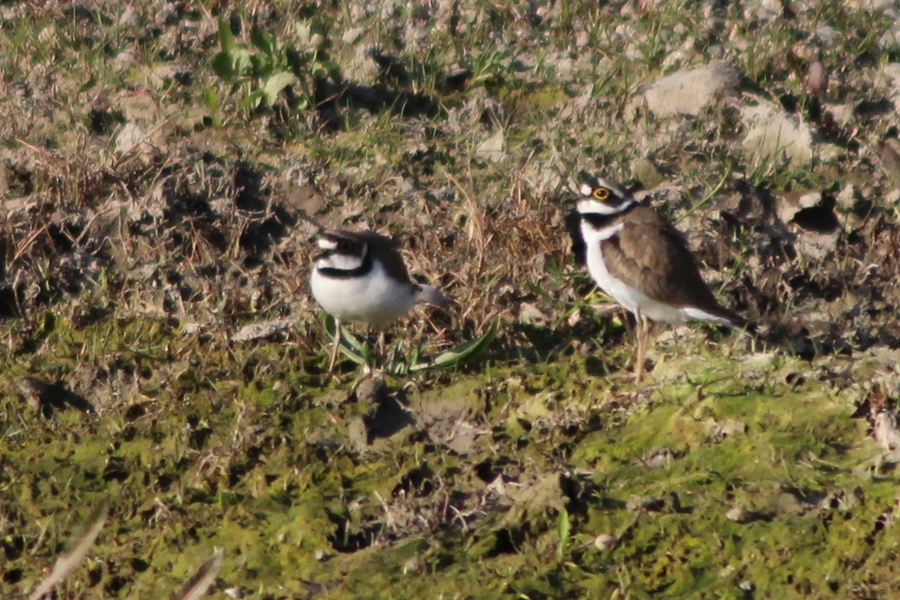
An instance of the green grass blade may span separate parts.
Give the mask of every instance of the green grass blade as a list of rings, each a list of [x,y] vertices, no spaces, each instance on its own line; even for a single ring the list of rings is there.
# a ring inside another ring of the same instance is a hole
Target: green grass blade
[[[439,355],[431,361],[410,366],[410,372],[415,372],[435,368],[452,368],[474,359],[483,353],[491,344],[499,328],[499,319],[494,319],[486,332],[478,338],[462,343]]]

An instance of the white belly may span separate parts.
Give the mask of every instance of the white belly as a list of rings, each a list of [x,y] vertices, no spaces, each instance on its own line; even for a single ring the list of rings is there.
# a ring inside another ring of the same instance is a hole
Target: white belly
[[[628,285],[610,274],[603,259],[600,243],[596,242],[589,245],[587,251],[587,264],[589,273],[599,288],[627,310],[637,315],[638,311],[643,315],[653,320],[674,323],[682,323],[690,319],[703,319],[706,314],[696,309],[674,307],[661,303],[650,298],[638,290]]]
[[[635,288],[612,276],[608,270],[602,254],[602,242],[621,232],[623,228],[622,224],[612,225],[602,229],[595,229],[591,226],[582,223],[581,230],[587,250],[587,267],[592,278],[601,289],[627,310],[637,315],[638,313],[653,320],[679,324],[691,320],[703,320],[712,321],[725,325],[732,325],[727,319],[706,312],[698,308],[688,306],[675,307],[653,300]]]
[[[373,267],[365,277],[342,279],[323,277],[316,268],[312,270],[311,285],[313,296],[326,312],[341,320],[360,320],[377,326],[385,324],[406,314],[412,307],[415,301],[415,290],[412,285],[399,283],[386,275],[379,261],[373,261]]]

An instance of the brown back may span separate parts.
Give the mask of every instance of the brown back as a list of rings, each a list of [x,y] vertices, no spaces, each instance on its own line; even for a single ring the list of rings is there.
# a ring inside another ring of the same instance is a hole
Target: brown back
[[[620,234],[602,242],[602,251],[610,274],[642,292],[653,300],[678,307],[692,306],[737,323],[742,319],[720,305],[701,277],[697,264],[687,245],[686,240],[669,221],[650,208],[638,206],[622,216],[623,228]]]

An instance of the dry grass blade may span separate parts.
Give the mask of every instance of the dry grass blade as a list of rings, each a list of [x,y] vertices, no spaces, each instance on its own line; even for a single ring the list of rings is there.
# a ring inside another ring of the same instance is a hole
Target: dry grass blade
[[[102,502],[99,506],[95,508],[89,519],[89,524],[79,538],[70,553],[58,559],[51,573],[37,588],[30,596],[28,600],[37,600],[49,592],[69,574],[84,558],[96,539],[103,527],[107,518],[108,508],[106,502]]]
[[[223,550],[219,549],[185,582],[184,586],[170,597],[170,600],[196,600],[203,596],[215,580],[223,562],[224,554]]]

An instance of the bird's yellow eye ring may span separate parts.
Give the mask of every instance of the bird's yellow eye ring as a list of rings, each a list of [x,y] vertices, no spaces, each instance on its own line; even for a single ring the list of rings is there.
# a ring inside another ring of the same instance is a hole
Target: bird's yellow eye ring
[[[601,201],[605,200],[609,198],[610,192],[607,188],[599,187],[594,189],[592,193],[593,197]]]

